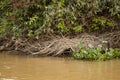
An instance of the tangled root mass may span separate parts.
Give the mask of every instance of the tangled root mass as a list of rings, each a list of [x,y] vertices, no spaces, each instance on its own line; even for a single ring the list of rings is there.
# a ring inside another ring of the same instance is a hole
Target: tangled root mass
[[[113,48],[119,48],[120,50],[120,31],[116,32],[104,34],[101,35],[96,37],[95,35],[90,35],[86,33],[81,34],[79,37],[71,38],[73,39],[67,38],[55,38],[48,40],[44,40],[44,41],[39,39],[35,41],[34,40],[28,41],[28,39],[24,39],[20,38],[17,39],[13,38],[9,39],[5,38],[7,39],[1,37],[0,40],[0,51],[7,50],[13,50],[23,52],[26,54],[35,55],[52,56],[53,56],[72,55],[70,54],[74,51],[77,51],[78,49],[78,44],[81,40],[84,44],[83,45],[84,48],[87,48],[89,43],[90,44],[92,45],[96,48],[99,44],[102,44],[102,41],[105,40],[109,42],[110,45],[108,45],[108,43],[104,44],[103,45],[103,49],[112,47]]]

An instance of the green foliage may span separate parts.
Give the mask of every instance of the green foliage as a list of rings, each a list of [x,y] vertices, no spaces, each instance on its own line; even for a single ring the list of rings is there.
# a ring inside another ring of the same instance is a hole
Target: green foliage
[[[83,43],[82,44],[81,40],[78,46],[79,50],[78,52],[73,52],[73,56],[75,59],[86,60],[105,60],[117,58],[120,58],[120,51],[117,49],[113,49],[111,47],[109,51],[106,47],[104,54],[102,50],[102,45],[98,45],[98,47],[96,48],[90,44],[89,44],[87,49],[86,47],[86,49],[82,47]]]
[[[119,26],[118,22],[116,20],[116,16],[117,16],[119,20],[120,10],[120,0],[1,0],[0,3],[0,14],[1,12],[0,19],[0,34],[11,32],[11,35],[18,36],[34,36],[46,33],[54,33],[58,32],[65,33],[70,33],[74,32],[79,33],[86,29],[91,31],[94,30],[99,30],[100,27],[104,28],[105,27],[106,27],[110,29],[113,29],[108,27],[113,27],[115,26],[114,24],[116,23],[116,27],[117,26]],[[118,28],[115,27],[117,30]]]
[[[113,27],[115,23],[115,22],[109,19],[107,19],[103,17],[96,17],[98,18],[93,18],[92,21],[92,23],[90,27],[90,30],[100,30],[100,28],[111,27]]]
[[[83,30],[83,26],[79,25],[81,26],[77,26],[72,29],[76,32],[82,32]]]
[[[59,24],[58,22],[57,28],[63,33],[65,33],[69,31],[69,29],[65,26],[64,22],[60,22]]]

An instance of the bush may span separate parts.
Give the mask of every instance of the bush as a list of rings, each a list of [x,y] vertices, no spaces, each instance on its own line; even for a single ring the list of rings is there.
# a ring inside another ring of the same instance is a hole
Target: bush
[[[29,36],[29,37],[43,34],[54,33],[59,33],[59,32],[64,34],[65,33],[80,33],[84,31],[101,31],[107,29],[120,29],[119,24],[118,24],[120,20],[120,0],[1,0],[0,3],[0,13],[1,11],[0,20],[0,34],[5,35],[11,33],[12,36]]]
[[[84,43],[80,42],[79,46],[78,44],[79,50],[78,52],[73,52],[73,56],[75,59],[86,60],[107,60],[116,58],[120,58],[120,53],[119,49],[115,49],[109,48],[111,49],[106,48],[103,52],[102,47],[102,45],[98,45],[98,47],[97,48],[93,47],[90,43],[88,46],[88,48],[86,48],[86,49],[82,47],[82,44]]]

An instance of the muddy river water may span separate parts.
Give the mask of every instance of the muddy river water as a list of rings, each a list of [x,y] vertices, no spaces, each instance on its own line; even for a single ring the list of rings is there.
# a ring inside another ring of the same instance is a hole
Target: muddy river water
[[[116,60],[100,61],[82,61],[74,60],[70,58],[66,58],[48,57],[28,57],[16,55],[10,55],[2,53],[1,55],[0,53],[0,80],[120,80],[120,60]]]

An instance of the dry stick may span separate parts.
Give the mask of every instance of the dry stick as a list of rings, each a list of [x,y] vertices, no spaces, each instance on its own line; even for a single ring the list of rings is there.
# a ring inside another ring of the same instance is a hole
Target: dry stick
[[[56,54],[52,55],[54,56],[61,55],[64,51],[64,49],[59,50]]]
[[[51,50],[52,51],[48,50],[51,51],[46,53],[48,54],[44,54],[47,56],[57,51],[53,50],[55,49]]]
[[[59,41],[58,44],[57,43],[54,47],[54,49],[52,49],[49,47],[51,49],[48,50],[46,55],[48,55],[56,52],[58,54],[54,54],[52,55],[57,55],[62,54],[64,50],[64,47],[62,47],[61,46],[62,42],[61,44],[62,41]],[[60,49],[56,49],[59,48],[57,46],[61,47]],[[63,45],[65,46],[67,45]],[[68,47],[65,48],[66,49]],[[44,51],[44,53],[45,53],[45,52]]]
[[[46,55],[48,55],[52,53],[56,52],[57,48],[56,46],[54,49],[49,49],[50,53],[49,51]]]
[[[50,49],[50,52],[46,54],[48,55],[54,53],[60,50],[59,48],[61,47],[61,44],[60,41],[54,47]],[[59,47],[59,48],[58,48]],[[54,55],[54,54],[53,55]]]
[[[59,43],[59,45],[58,45],[60,48],[58,49],[58,51],[56,51],[56,54],[54,54],[53,56],[61,55],[65,49],[66,50],[67,47],[65,44],[64,47],[60,45],[62,43]],[[57,49],[56,50],[57,50]]]
[[[0,51],[5,49],[5,48],[4,44],[3,46],[0,46]]]
[[[46,50],[42,51],[41,50],[39,54],[43,54],[42,55],[50,52],[52,50],[49,48]]]
[[[54,43],[58,40],[53,41],[50,45],[49,45],[42,50],[41,50],[38,52],[33,53],[32,55],[40,54],[41,52],[45,51],[50,47],[53,45],[54,45]]]
[[[70,48],[72,51],[76,51],[72,48],[71,44],[68,44],[68,42],[72,42],[71,41],[67,39],[64,41],[67,41],[63,43],[65,44],[63,48],[62,46],[57,53],[52,56],[54,56],[61,55],[65,50]]]
[[[36,48],[39,48],[33,45],[28,42],[27,41],[28,46]]]
[[[21,51],[26,52],[27,52],[31,54],[34,53],[28,49],[25,49]]]
[[[42,50],[44,51],[49,48],[53,45],[55,45],[53,44],[59,40],[56,40],[54,41]]]

